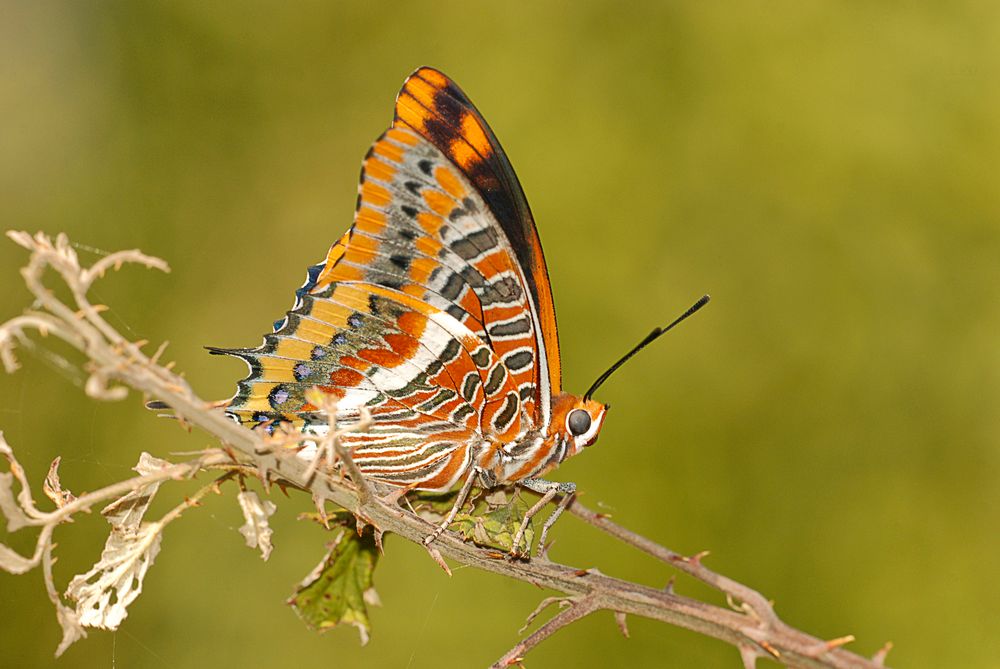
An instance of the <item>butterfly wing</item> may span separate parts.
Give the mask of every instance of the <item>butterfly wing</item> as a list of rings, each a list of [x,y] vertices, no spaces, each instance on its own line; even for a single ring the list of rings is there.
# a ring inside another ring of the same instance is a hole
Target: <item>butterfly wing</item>
[[[446,76],[433,68],[421,67],[406,80],[397,98],[395,125],[413,130],[429,141],[463,172],[487,204],[519,273],[519,279],[528,294],[532,319],[535,354],[534,367],[536,394],[536,421],[543,426],[548,424],[551,398],[561,392],[561,373],[558,338],[554,305],[545,261],[534,220],[520,184],[504,151],[487,123],[462,90]]]
[[[429,489],[446,489],[469,468],[473,445],[511,443],[525,427],[539,427],[546,421],[551,391],[558,390],[558,349],[548,281],[533,222],[510,166],[487,126],[482,137],[465,134],[447,144],[441,138],[445,130],[435,130],[438,143],[409,123],[405,100],[422,69],[408,79],[398,100],[396,122],[371,148],[364,161],[354,226],[332,246],[324,261],[309,268],[305,284],[296,293],[296,305],[257,349],[213,350],[243,358],[252,369],[228,407],[229,414],[244,424],[269,426],[285,420],[310,431],[324,431],[328,419],[306,400],[306,390],[317,386],[338,400],[338,420],[356,419],[361,405],[370,410],[375,423],[370,431],[348,435],[360,468],[379,480]],[[449,115],[434,117],[442,129],[447,117],[466,130],[482,120],[465,98],[447,90]],[[479,154],[492,156],[494,173],[514,181],[502,185],[486,183],[483,169],[452,147],[458,142],[478,142]],[[524,218],[502,225],[497,212]],[[492,141],[487,152],[481,138]],[[524,414],[534,419],[522,426]]]

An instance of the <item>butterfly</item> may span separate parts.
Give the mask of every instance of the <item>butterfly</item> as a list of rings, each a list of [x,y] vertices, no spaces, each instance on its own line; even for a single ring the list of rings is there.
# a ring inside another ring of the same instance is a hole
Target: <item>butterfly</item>
[[[535,510],[563,492],[563,499],[546,524],[540,540],[575,492],[575,484],[551,482],[540,477],[596,441],[610,406],[592,399],[593,392],[627,359],[666,330],[660,327],[601,376],[583,396],[563,391],[555,310],[545,259],[532,214],[510,162],[485,120],[458,86],[435,68],[421,67],[408,77],[396,98],[393,124],[371,147],[364,158],[353,225],[329,250],[324,260],[308,268],[306,282],[295,292],[295,304],[256,348],[208,350],[244,359],[251,369],[224,410],[242,425],[271,432],[284,425],[312,435],[368,418],[367,430],[343,433],[341,440],[365,478],[406,490],[445,491],[462,484],[455,506],[430,541],[450,524],[476,481],[485,488],[517,484],[543,494]],[[336,416],[329,416],[315,400],[315,388],[336,402]]]

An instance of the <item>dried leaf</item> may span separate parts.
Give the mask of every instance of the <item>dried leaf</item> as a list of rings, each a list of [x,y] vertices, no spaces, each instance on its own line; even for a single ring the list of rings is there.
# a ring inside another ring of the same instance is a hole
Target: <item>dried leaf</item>
[[[101,511],[113,528],[129,531],[137,530],[141,521],[162,481],[157,481],[136,489],[108,505]],[[167,467],[172,466],[170,462],[156,458],[147,453],[142,452],[138,464],[132,469],[142,476],[146,476]]]
[[[13,532],[27,525],[29,520],[22,508],[18,503],[13,492],[13,486],[14,476],[9,473],[0,473],[0,510],[5,518],[8,532]]]
[[[107,506],[102,513],[113,526],[100,559],[87,573],[74,577],[67,588],[66,596],[76,602],[75,614],[80,625],[115,630],[127,614],[127,607],[140,595],[144,578],[159,550],[163,527],[160,523],[142,523],[142,519],[162,481],[155,481],[132,491]],[[143,452],[135,469],[141,476],[149,475],[172,464]]]
[[[7,532],[13,532],[29,524],[30,520],[25,511],[33,508],[33,503],[23,471],[12,450],[0,431],[0,456],[6,459],[10,468],[10,472],[0,473],[0,512],[6,518]],[[13,491],[13,485],[15,478],[19,483],[22,490],[16,497]]]
[[[85,629],[80,623],[79,615],[72,609],[67,607],[61,603],[56,602],[57,619],[63,631],[63,636],[57,648],[55,655],[58,657],[71,645],[76,641],[87,636]]]
[[[298,586],[288,602],[307,626],[316,631],[323,632],[341,623],[353,625],[358,629],[362,645],[366,644],[369,638],[370,627],[367,606],[380,604],[373,584],[373,572],[379,556],[372,533],[367,531],[363,536],[344,528],[333,542],[329,551],[320,563]]]
[[[464,539],[469,540],[480,546],[491,547],[507,552],[513,550],[513,539],[528,508],[527,504],[519,497],[515,497],[513,501],[507,505],[484,511],[474,510],[470,513],[459,513],[450,528],[462,535]],[[530,547],[534,538],[534,531],[530,521],[523,536],[524,546]]]
[[[57,457],[52,462],[47,476],[43,484],[43,491],[56,505],[60,509],[77,498],[70,491],[62,489],[58,472],[58,468],[61,461],[61,457]]]
[[[100,560],[87,573],[74,577],[67,588],[66,596],[76,602],[76,613],[82,626],[115,630],[127,615],[127,607],[140,595],[144,577],[159,551],[162,527],[157,523],[151,523],[134,530],[113,529],[107,541]]]
[[[245,537],[247,546],[259,549],[263,560],[268,559],[273,547],[271,542],[272,530],[269,526],[268,518],[276,512],[276,505],[269,500],[263,502],[255,491],[243,491],[238,494],[238,500],[246,522],[239,531]]]

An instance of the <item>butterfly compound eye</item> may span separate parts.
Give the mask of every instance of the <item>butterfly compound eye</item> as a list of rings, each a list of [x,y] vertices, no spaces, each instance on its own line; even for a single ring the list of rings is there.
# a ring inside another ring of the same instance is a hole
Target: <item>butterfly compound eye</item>
[[[591,428],[591,418],[588,412],[582,409],[575,409],[568,414],[567,424],[570,432],[575,436],[579,436],[584,434]]]

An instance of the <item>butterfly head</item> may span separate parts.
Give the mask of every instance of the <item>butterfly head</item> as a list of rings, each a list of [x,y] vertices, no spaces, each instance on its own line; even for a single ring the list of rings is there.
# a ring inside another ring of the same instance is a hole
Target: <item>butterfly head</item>
[[[595,443],[610,405],[606,405],[586,397],[565,393],[556,397],[553,402],[553,429],[561,434],[567,444],[566,457],[577,454],[585,448]]]

